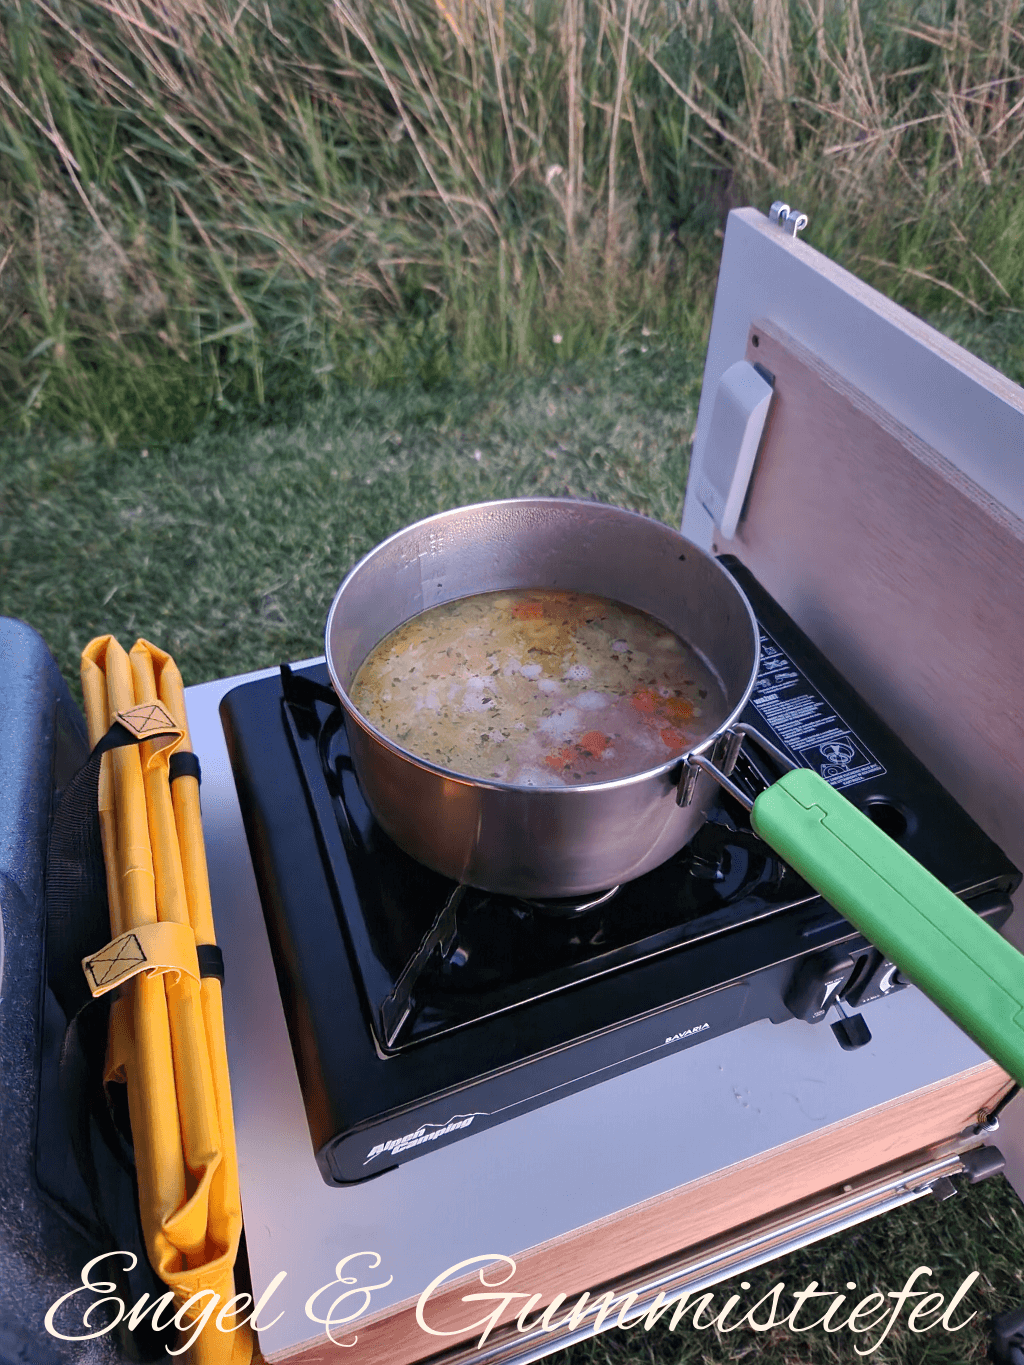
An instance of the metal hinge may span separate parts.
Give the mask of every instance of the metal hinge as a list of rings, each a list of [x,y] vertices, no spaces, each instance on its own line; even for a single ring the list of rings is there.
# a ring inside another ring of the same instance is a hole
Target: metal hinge
[[[769,218],[772,223],[780,227],[790,235],[794,237],[808,225],[807,215],[798,210],[791,210],[789,205],[780,200],[773,203],[769,212]]]

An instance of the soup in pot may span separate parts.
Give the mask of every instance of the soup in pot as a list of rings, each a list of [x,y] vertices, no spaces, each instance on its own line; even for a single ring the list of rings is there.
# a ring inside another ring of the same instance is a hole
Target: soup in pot
[[[525,786],[559,786],[602,782],[644,772],[686,752],[720,726],[729,711],[722,685],[711,669],[690,646],[650,614],[608,598],[547,588],[485,592],[431,608],[402,624],[375,647],[358,670],[349,691],[354,707],[377,729],[403,749],[438,766],[469,777]]]

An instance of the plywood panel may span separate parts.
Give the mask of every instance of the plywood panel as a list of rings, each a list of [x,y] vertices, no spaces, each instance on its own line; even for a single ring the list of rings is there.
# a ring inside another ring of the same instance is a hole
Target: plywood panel
[[[738,556],[859,691],[1016,863],[1024,862],[1024,524],[946,459],[778,327],[766,321],[754,323],[748,338],[747,359],[759,361],[776,375],[776,399],[737,536],[715,547]]]

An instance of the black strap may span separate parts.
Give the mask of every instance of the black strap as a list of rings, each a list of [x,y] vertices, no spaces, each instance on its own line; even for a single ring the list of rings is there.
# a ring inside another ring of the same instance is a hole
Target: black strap
[[[223,985],[224,979],[224,966],[223,955],[220,947],[214,944],[197,944],[196,949],[201,978],[210,977],[217,977]]]
[[[198,757],[190,751],[177,751],[169,758],[169,780],[172,784],[177,778],[184,776],[194,777],[201,785],[201,767]]]
[[[65,788],[50,825],[48,845],[45,892],[47,915],[47,980],[69,1021],[92,999],[80,965],[82,959],[109,942],[110,927],[104,863],[98,813],[98,783],[102,753],[136,741],[126,728],[115,722]]]
[[[109,940],[110,926],[106,878],[98,813],[98,780],[103,753],[139,741],[127,728],[115,721],[67,785],[53,815],[49,831],[45,885],[47,982],[67,1021],[59,1055],[57,1078],[74,1159],[89,1196],[93,1217],[105,1242],[113,1237],[106,1215],[92,1145],[92,1127],[119,1165],[131,1171],[131,1155],[112,1119],[102,1081],[110,999],[93,1000],[81,968],[82,959],[101,948]]]
[[[158,738],[169,733],[180,733],[156,729],[142,736],[137,735],[116,719],[105,735],[100,739],[90,755],[86,766],[110,750],[142,742],[152,738]]]

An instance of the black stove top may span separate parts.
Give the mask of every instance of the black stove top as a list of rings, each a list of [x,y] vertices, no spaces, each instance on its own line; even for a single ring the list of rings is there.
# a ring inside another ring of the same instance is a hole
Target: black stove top
[[[630,884],[572,901],[529,902],[460,886],[412,860],[384,833],[365,806],[349,757],[342,711],[322,665],[241,686],[224,697],[221,711],[318,1162],[329,1184],[368,1178],[411,1158],[650,1060],[757,1019],[825,1018],[820,986],[844,964],[843,999],[855,1006],[901,987],[897,972],[752,832],[744,808],[726,797],[688,846],[665,864]],[[800,762],[815,767],[952,889],[998,926],[1020,875],[736,561],[726,561],[753,604],[762,632],[762,666],[745,719]],[[755,786],[776,776],[754,753],[740,759],[740,776]],[[843,1046],[855,1046],[865,1033],[835,1025]]]

